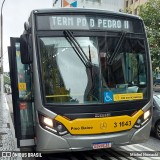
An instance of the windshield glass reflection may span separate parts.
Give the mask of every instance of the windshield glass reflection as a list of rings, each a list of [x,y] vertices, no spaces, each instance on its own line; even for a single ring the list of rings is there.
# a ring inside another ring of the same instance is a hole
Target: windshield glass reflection
[[[145,49],[145,44],[143,39],[139,39],[130,37],[122,33],[118,33],[117,36],[107,36],[107,34],[103,36],[97,37],[74,37],[72,33],[66,32],[67,34],[62,37],[42,37],[39,39],[42,71],[42,79],[44,83],[43,88],[46,103],[76,104],[101,103],[115,103],[123,101],[142,100],[148,98],[147,81],[147,59]]]
[[[42,72],[44,78],[45,84],[44,88],[47,102],[57,102],[61,103],[65,102],[72,103],[92,103],[100,101],[100,93],[98,88],[100,88],[99,71],[99,66],[97,46],[97,42],[95,38],[83,37],[76,38],[81,47],[83,48],[84,52],[89,60],[89,53],[90,53],[93,66],[91,68],[87,68],[79,57],[75,52],[73,47],[64,37],[57,38],[42,38],[40,39],[42,62],[43,65]]]

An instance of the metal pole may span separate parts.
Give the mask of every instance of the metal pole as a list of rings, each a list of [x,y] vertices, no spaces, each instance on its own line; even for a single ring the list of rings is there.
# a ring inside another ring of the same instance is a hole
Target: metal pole
[[[1,106],[3,106],[3,99],[4,87],[2,86],[4,86],[3,71],[3,12],[2,14],[3,7],[5,0],[3,0],[1,7]]]

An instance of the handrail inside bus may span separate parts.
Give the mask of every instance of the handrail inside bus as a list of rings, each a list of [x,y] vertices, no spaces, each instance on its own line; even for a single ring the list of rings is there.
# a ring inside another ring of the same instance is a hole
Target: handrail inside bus
[[[71,96],[67,94],[65,95],[49,95],[44,97],[49,98],[51,98],[54,97],[52,98],[57,97],[67,97]]]

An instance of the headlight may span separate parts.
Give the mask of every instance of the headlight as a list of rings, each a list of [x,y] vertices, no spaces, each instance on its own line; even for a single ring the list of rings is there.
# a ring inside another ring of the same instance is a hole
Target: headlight
[[[150,119],[151,115],[151,109],[150,109],[145,112],[144,113],[141,117],[139,117],[134,126],[135,128],[139,128],[143,126],[145,123],[146,125],[146,122]]]
[[[68,132],[64,125],[57,121],[46,116],[39,114],[39,122],[42,128],[43,128],[49,131],[59,135],[64,135],[68,133]]]
[[[151,114],[150,110],[147,110],[144,114],[144,120],[146,120],[150,115]]]
[[[43,123],[50,127],[53,127],[53,123],[52,119],[45,117],[43,117]]]

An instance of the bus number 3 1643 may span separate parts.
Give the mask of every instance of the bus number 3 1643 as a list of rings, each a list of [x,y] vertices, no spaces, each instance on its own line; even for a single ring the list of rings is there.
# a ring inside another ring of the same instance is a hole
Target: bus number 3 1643
[[[114,122],[114,128],[119,127],[131,126],[131,121],[124,121],[117,123],[118,122]]]

